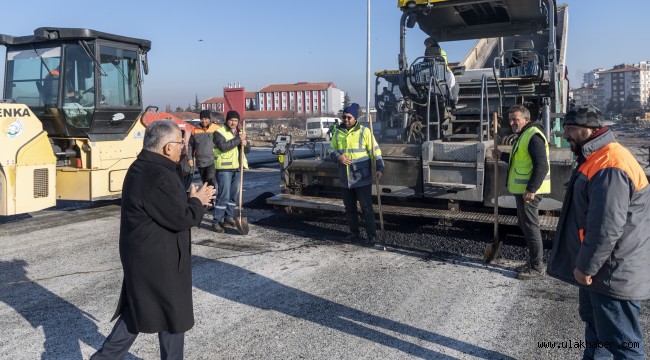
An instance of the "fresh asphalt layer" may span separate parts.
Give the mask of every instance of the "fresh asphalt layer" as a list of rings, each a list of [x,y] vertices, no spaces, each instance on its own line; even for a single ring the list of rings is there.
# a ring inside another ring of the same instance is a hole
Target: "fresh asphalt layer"
[[[540,349],[539,342],[558,342],[558,346],[582,339],[583,327],[577,315],[577,289],[551,279],[523,282],[515,279],[511,264],[505,261],[487,267],[479,259],[460,255],[439,259],[400,249],[367,248],[341,242],[325,230],[318,235],[306,224],[306,232],[252,224],[249,235],[243,236],[230,228],[225,235],[209,231],[210,216],[206,215],[202,226],[193,230],[193,270],[195,327],[186,334],[186,359],[398,359],[411,358],[434,359],[572,359],[580,357],[580,348]],[[0,242],[0,323],[0,359],[86,359],[99,347],[114,324],[110,322],[119,294],[122,276],[118,253],[119,205],[110,205],[91,209],[44,211],[26,219],[1,225]],[[141,334],[132,347],[128,359],[159,359],[158,339],[155,334]],[[264,216],[285,217],[274,210],[252,211],[251,220],[259,222]],[[648,317],[644,312],[642,318],[644,333],[648,335]]]

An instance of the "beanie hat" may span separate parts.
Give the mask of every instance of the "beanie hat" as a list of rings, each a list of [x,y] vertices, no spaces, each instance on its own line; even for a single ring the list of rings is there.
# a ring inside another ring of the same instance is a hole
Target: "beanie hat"
[[[343,113],[348,113],[354,117],[356,120],[358,117],[359,106],[357,103],[353,103],[348,106],[344,108]]]
[[[233,110],[231,110],[227,112],[225,119],[225,121],[227,121],[231,119],[235,118],[239,120],[241,120],[239,115],[237,111]]]
[[[571,110],[565,115],[563,125],[571,125],[584,127],[591,128],[600,128],[604,126],[604,120],[601,111],[592,105],[583,105],[579,107]]]
[[[211,112],[208,110],[201,110],[200,112],[199,119],[203,119],[206,118],[211,119]]]
[[[424,44],[426,46],[439,46],[437,41],[432,37],[427,37],[429,38],[425,39]]]

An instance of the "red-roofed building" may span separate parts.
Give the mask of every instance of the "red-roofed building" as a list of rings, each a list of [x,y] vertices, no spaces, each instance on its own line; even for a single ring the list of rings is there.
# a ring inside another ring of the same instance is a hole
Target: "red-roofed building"
[[[324,83],[316,83],[300,82],[295,84],[282,84],[268,85],[257,92],[257,102],[259,105],[258,110],[267,111],[294,111],[299,114],[334,114],[342,109],[344,100],[344,92],[337,88],[334,83],[330,82]]]
[[[611,69],[598,72],[598,79],[596,80],[597,96],[597,106],[605,112],[610,102],[622,104],[629,100],[637,104],[642,108],[648,105],[650,94],[650,62],[643,61],[638,64],[631,65],[627,64],[616,65]]]
[[[201,111],[206,109],[215,112],[223,113],[224,109],[224,105],[225,99],[222,97],[212,97],[208,99],[201,102]],[[257,110],[258,108],[256,93],[254,92],[245,92],[246,106],[246,110]]]
[[[201,110],[209,110],[212,112],[223,112],[224,107],[224,103],[225,101],[223,97],[211,97],[201,102]]]

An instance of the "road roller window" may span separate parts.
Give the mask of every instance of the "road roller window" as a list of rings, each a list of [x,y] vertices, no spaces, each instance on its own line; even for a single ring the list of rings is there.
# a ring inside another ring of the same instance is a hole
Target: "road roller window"
[[[7,52],[7,68],[5,87],[5,98],[14,100],[19,103],[29,106],[36,115],[42,114],[46,108],[56,107],[60,85],[60,75],[61,47],[34,47],[30,46],[10,49]]]
[[[63,94],[63,111],[65,115],[66,123],[77,128],[89,128],[92,122],[93,114],[95,110],[95,87],[94,82],[95,78],[94,65],[93,61],[82,47],[77,44],[66,45],[65,51],[64,68],[62,76]],[[89,43],[89,49],[93,52],[93,46]]]
[[[136,51],[106,46],[100,46],[100,59],[101,67],[105,73],[101,78],[101,107],[140,107],[141,105],[139,90],[137,60],[138,59]]]

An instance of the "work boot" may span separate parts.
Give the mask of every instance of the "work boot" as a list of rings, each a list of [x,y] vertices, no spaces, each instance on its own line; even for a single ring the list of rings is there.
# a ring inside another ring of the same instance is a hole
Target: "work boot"
[[[532,268],[529,266],[527,266],[517,273],[517,274],[516,278],[520,280],[531,280],[542,279],[544,276],[544,272],[542,269],[538,269]]]
[[[212,224],[212,228],[215,232],[219,233],[223,233],[225,232],[225,228],[224,228],[223,224],[219,223],[214,223]]]
[[[236,223],[234,219],[232,218],[226,218],[224,222],[224,225],[227,225],[233,227],[233,228],[236,227]]]
[[[347,243],[353,243],[358,242],[362,239],[360,239],[359,234],[353,233],[349,233],[344,237],[343,241]]]
[[[514,271],[518,273],[521,272],[527,272],[530,267],[530,265],[529,263],[525,263],[523,264],[518,266],[514,268]]]
[[[369,234],[365,240],[361,242],[361,245],[364,246],[371,247],[375,245],[376,240],[376,236],[371,236]]]

